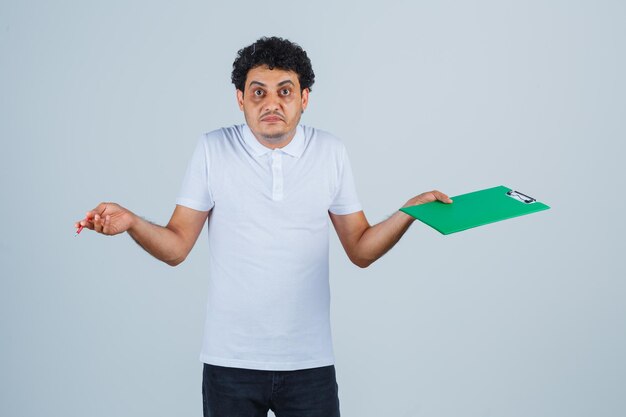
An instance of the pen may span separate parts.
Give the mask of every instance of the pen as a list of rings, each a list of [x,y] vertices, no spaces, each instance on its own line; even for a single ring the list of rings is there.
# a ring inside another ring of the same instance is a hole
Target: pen
[[[80,234],[84,227],[84,226],[79,224],[79,227],[78,227],[74,236],[75,237],[76,237]],[[87,221],[89,221],[89,218],[87,217],[84,219]]]

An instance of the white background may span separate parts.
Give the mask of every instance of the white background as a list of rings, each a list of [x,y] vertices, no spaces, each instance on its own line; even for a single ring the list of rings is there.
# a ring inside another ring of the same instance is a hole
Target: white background
[[[86,231],[74,239],[73,223],[101,201],[115,201],[159,224],[167,223],[189,158],[200,133],[243,121],[229,76],[237,50],[264,35],[278,35],[297,42],[309,53],[317,78],[303,123],[333,132],[347,143],[359,193],[370,223],[379,223],[419,192],[437,188],[452,196],[498,185],[513,187],[552,206],[550,210],[445,237],[417,222],[394,249],[365,271],[350,264],[333,234],[331,244],[332,323],[342,415],[455,417],[614,416],[626,414],[626,292],[624,258],[624,183],[626,7],[621,1],[500,1],[274,2],[85,2],[3,1],[0,5],[0,221],[0,416],[201,416],[201,364],[198,360],[208,281],[206,230],[186,262],[174,269],[149,257],[128,236],[104,237]]]

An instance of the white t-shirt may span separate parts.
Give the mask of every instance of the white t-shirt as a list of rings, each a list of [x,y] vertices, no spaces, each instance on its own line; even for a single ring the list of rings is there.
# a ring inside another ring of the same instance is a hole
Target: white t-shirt
[[[177,204],[201,211],[211,210],[208,223],[209,255],[209,292],[204,337],[200,360],[212,365],[265,370],[297,370],[334,364],[330,322],[330,295],[328,271],[328,251],[329,211],[336,214],[346,214],[361,211],[345,146],[337,138],[327,132],[300,125],[292,141],[284,148],[272,150],[258,142],[246,124],[224,128],[202,135],[189,163]]]

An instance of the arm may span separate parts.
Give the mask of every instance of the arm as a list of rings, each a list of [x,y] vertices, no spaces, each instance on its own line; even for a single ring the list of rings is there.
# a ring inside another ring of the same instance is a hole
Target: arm
[[[350,260],[356,265],[362,268],[367,267],[381,257],[397,243],[415,219],[404,212],[398,211],[387,219],[373,226],[370,226],[363,212],[359,211],[348,215],[340,215],[329,213],[333,224],[344,249]],[[409,200],[403,207],[427,203],[437,200],[447,203],[452,203],[448,196],[438,191],[434,190],[419,195]]]
[[[163,227],[149,222],[136,215],[129,210],[114,203],[102,203],[88,213],[85,219],[76,223],[75,227],[81,226],[105,235],[115,235],[126,231],[142,248],[155,257],[171,266],[175,266],[184,261],[194,245],[210,212],[211,211],[198,211],[183,206],[177,205],[167,226]]]

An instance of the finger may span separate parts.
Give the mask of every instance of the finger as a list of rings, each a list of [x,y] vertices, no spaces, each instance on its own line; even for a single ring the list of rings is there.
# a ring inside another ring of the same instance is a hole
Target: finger
[[[107,215],[104,220],[103,229],[103,233],[107,235],[110,234],[110,228],[111,216],[109,215]]]
[[[96,209],[87,212],[84,220],[83,221],[84,223],[89,222],[93,223],[94,219],[96,214],[100,214],[95,211]]]
[[[81,225],[91,230],[94,230],[94,220],[93,218],[89,218],[80,222]]]
[[[94,218],[95,214],[102,215],[107,207],[107,203],[103,202],[99,204],[94,208],[86,213],[86,218]]]
[[[86,218],[79,221],[75,222],[74,227],[78,229],[79,228],[81,227],[91,229],[89,230],[93,230],[93,224],[92,219]]]
[[[99,214],[95,214],[94,219],[94,230],[99,233],[102,233],[102,225],[101,218]]]
[[[433,190],[432,192],[431,190],[432,195],[438,200],[445,203],[451,203],[452,201],[447,195],[437,190]]]

